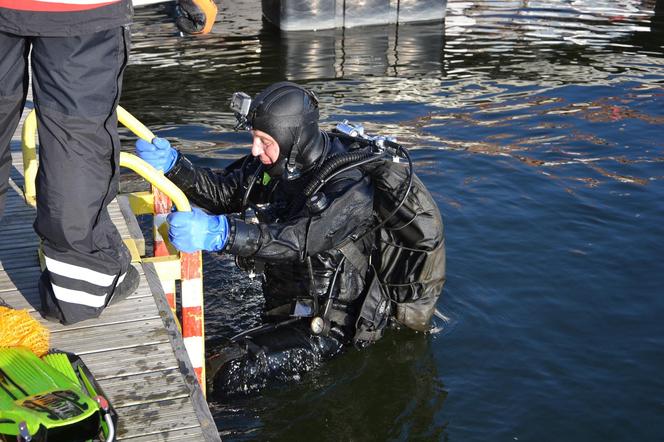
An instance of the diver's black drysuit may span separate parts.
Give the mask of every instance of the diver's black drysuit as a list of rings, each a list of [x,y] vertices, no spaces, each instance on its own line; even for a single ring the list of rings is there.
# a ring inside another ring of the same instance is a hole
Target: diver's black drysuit
[[[262,179],[259,160],[248,156],[220,173],[195,166],[181,155],[174,166],[166,175],[196,204],[214,214],[243,213],[243,200],[253,178],[257,177],[247,199],[248,206],[256,207],[258,224],[229,216],[230,236],[224,251],[254,261],[264,269],[263,290],[266,302],[266,325],[241,336],[210,361],[209,374],[217,395],[258,390],[271,380],[291,379],[316,366],[318,362],[339,353],[355,337],[355,325],[366,291],[366,271],[375,236],[367,234],[355,243],[353,265],[338,248],[351,236],[359,237],[371,228],[373,221],[373,186],[370,178],[358,168],[352,168],[335,176],[320,189],[327,204],[320,202],[320,192],[315,195],[319,204],[313,204],[302,196],[304,188],[317,168],[332,155],[346,152],[347,148],[339,139],[322,134],[323,153],[313,169],[294,180],[271,179],[266,185]],[[313,334],[310,328],[311,316],[322,315],[331,295],[333,299],[325,316],[331,325],[329,333]],[[299,299],[298,312],[292,310]]]

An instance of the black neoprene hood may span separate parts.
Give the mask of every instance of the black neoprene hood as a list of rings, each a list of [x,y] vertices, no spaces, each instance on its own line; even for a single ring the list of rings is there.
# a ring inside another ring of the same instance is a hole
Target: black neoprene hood
[[[273,137],[279,145],[279,158],[275,164],[267,170],[271,176],[280,176],[288,164],[295,167],[302,172],[310,169],[322,154],[323,150],[323,140],[318,125],[319,114],[318,101],[313,93],[294,83],[288,82],[278,82],[268,87],[258,94],[252,101],[248,116],[252,128],[266,133]]]

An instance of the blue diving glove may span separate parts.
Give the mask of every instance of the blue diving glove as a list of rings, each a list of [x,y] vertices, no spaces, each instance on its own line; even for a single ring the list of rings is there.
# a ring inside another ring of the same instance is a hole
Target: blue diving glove
[[[179,250],[184,252],[191,253],[199,250],[214,251],[219,251],[223,249],[227,242],[228,238],[229,226],[227,217],[223,215],[209,215],[197,208],[193,208],[191,212],[176,212],[169,214],[167,218],[169,225],[169,238],[172,244]]]
[[[156,137],[150,143],[140,138],[136,143],[136,154],[141,158],[157,169],[165,173],[171,170],[177,160],[178,154],[177,150],[172,148],[168,140]]]

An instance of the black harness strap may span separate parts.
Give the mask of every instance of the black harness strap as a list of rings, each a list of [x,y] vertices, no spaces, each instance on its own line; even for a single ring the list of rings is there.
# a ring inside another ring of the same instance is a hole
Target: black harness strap
[[[362,275],[366,274],[368,267],[368,261],[357,245],[355,241],[348,239],[337,248],[346,258]]]

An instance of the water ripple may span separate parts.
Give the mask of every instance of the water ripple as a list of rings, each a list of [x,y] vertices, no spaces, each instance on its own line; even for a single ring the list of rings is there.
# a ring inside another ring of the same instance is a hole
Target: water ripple
[[[449,278],[439,307],[451,321],[442,334],[433,337],[398,332],[363,353],[353,351],[283,389],[268,390],[255,401],[211,405],[226,440],[298,440],[304,437],[328,440],[486,440],[487,436],[513,440],[661,440],[661,357],[664,305],[661,299],[664,178],[662,138],[664,123],[664,1],[644,0],[449,1],[446,21],[311,32],[281,33],[262,22],[259,1],[222,2],[213,34],[200,38],[180,37],[165,5],[137,9],[133,45],[121,103],[161,135],[169,138],[198,164],[217,168],[248,152],[249,135],[233,131],[234,119],[228,107],[229,96],[238,89],[253,94],[274,81],[295,80],[315,90],[321,101],[322,126],[329,128],[342,118],[365,123],[368,132],[392,135],[411,148],[418,172],[435,197],[447,224]],[[258,282],[248,280],[225,257],[205,256],[207,351],[213,351],[228,337],[259,322],[263,299]],[[125,149],[131,149],[130,135],[124,134]]]

